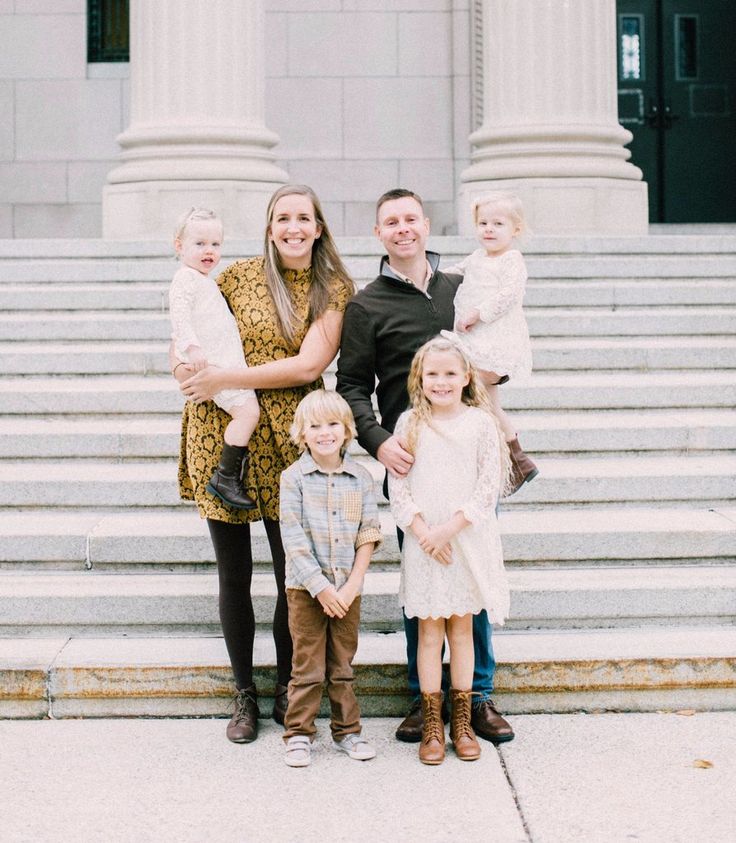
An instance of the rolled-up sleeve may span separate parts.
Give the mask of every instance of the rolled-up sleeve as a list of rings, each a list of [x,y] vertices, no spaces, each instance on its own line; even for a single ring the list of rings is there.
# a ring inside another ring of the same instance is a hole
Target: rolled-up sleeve
[[[367,471],[363,471],[360,476],[362,500],[362,506],[361,521],[355,541],[355,549],[367,543],[374,543],[374,550],[382,543],[382,533],[378,511],[378,507],[373,484],[373,479]]]

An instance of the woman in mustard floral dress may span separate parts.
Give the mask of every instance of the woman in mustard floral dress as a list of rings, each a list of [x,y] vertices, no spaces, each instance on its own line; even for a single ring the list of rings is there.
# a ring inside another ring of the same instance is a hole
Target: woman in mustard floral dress
[[[227,738],[238,743],[254,741],[257,733],[257,695],[253,679],[253,649],[255,622],[250,590],[253,565],[249,522],[263,518],[273,560],[278,593],[273,625],[277,656],[277,682],[272,717],[283,724],[292,653],[284,585],[285,559],[279,528],[279,481],[281,472],[299,457],[288,433],[297,404],[306,393],[322,386],[322,373],[337,353],[344,309],[355,288],[339,256],[316,196],[307,186],[287,185],[276,191],[268,206],[264,256],[238,261],[219,275],[217,282],[239,326],[248,369],[206,368],[194,375],[183,366],[177,366],[176,375],[188,400],[183,412],[179,476],[181,497],[196,501],[201,517],[207,519],[218,565],[220,618],[237,688],[235,713],[227,728]],[[260,408],[260,421],[251,439],[247,491],[259,503],[256,511],[235,510],[204,489],[217,465],[229,416],[209,399],[220,390],[255,388]]]

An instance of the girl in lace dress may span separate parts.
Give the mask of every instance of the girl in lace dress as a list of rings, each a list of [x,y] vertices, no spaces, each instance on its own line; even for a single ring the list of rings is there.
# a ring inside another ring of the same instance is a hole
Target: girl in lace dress
[[[236,322],[216,283],[209,275],[220,261],[223,232],[222,222],[210,209],[192,208],[178,224],[174,242],[176,252],[183,265],[175,273],[169,292],[169,304],[175,353],[178,361],[173,372],[181,365],[188,364],[196,373],[209,365],[224,367],[246,367],[242,343]],[[253,389],[226,389],[214,395],[213,401],[232,417],[224,432],[224,441],[219,464],[205,489],[232,507],[240,509],[253,509],[256,505],[243,486],[241,477],[247,474],[247,446],[259,419],[259,406]]]
[[[515,238],[525,232],[525,222],[521,202],[514,194],[500,192],[483,194],[472,202],[472,210],[477,239],[481,247],[457,264],[443,271],[465,276],[455,298],[455,329],[472,364],[478,369],[509,447],[512,461],[512,481],[509,495],[538,475],[538,469],[521,448],[513,425],[501,407],[498,386],[515,377],[529,377],[532,369],[532,355],[528,330],[522,307],[527,274],[524,258],[513,246]]]
[[[399,599],[407,617],[419,617],[418,669],[424,722],[419,757],[424,764],[440,764],[444,757],[444,730],[441,717],[443,695],[441,690],[442,648],[446,635],[449,641],[452,709],[451,734],[456,754],[463,760],[477,760],[481,751],[470,724],[473,669],[472,615],[486,609],[490,620],[502,625],[509,612],[509,594],[495,509],[509,472],[508,451],[479,376],[458,340],[438,336],[421,347],[413,359],[407,386],[412,407],[399,418],[395,432],[415,458],[406,477],[388,476],[391,509],[398,527],[404,531]]]

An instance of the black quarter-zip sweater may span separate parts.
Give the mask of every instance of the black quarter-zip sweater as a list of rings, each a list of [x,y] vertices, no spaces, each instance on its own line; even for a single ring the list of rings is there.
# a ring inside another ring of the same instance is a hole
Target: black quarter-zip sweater
[[[359,442],[374,458],[380,445],[389,438],[400,415],[408,406],[407,379],[414,354],[427,341],[444,329],[452,330],[454,322],[454,298],[462,276],[445,274],[438,270],[439,254],[426,252],[433,272],[426,293],[394,275],[385,256],[381,262],[381,273],[348,303],[344,318],[337,372],[337,389],[350,405],[356,421]],[[371,400],[375,390],[381,421],[377,420]]]

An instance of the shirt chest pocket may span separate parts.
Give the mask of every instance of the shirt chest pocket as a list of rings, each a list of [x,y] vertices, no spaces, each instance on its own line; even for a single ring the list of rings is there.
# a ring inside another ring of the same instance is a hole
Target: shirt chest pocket
[[[341,496],[341,511],[343,519],[347,522],[355,523],[360,522],[362,511],[362,497],[360,491],[344,491]]]

